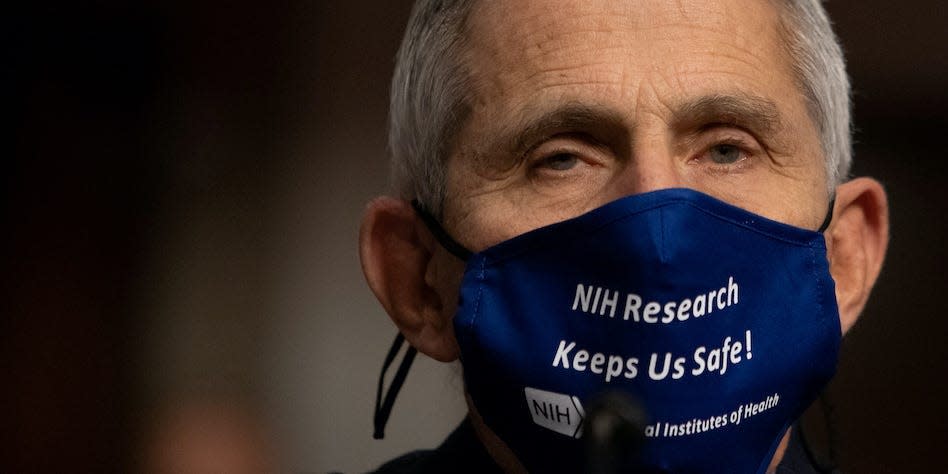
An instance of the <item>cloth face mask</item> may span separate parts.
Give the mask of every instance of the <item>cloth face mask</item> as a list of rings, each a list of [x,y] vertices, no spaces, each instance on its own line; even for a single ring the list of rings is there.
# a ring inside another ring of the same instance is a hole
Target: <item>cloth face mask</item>
[[[816,232],[772,221],[692,190],[668,189],[623,198],[578,217],[523,234],[475,254],[466,253],[428,214],[421,213],[444,247],[467,261],[454,322],[467,389],[484,423],[503,439],[530,472],[581,472],[585,465],[582,439],[587,407],[606,391],[628,394],[645,412],[643,440],[636,448],[636,472],[764,472],[786,430],[803,412],[834,374],[841,335],[833,282],[828,269],[823,231],[829,220]]]

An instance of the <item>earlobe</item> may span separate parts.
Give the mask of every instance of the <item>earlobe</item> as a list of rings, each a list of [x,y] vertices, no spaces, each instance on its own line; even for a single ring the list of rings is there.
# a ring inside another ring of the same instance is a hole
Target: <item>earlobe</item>
[[[869,178],[857,178],[839,186],[837,190],[833,221],[826,233],[827,249],[831,272],[836,284],[836,295],[839,308],[841,328],[844,334],[854,325],[864,307],[881,269],[888,242],[889,223],[887,198],[881,184]]]
[[[451,361],[457,358],[459,352],[450,321],[445,321],[445,305],[444,298],[430,281],[437,244],[425,228],[408,202],[390,197],[380,197],[369,203],[363,217],[359,239],[360,255],[363,272],[370,287],[390,317],[410,344],[423,353],[441,361]]]

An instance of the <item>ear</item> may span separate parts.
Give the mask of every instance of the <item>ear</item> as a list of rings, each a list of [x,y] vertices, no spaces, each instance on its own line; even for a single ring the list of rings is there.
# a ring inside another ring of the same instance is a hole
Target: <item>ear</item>
[[[390,197],[379,197],[369,203],[363,217],[359,240],[362,270],[370,287],[390,317],[410,344],[421,352],[439,361],[448,362],[458,358],[459,350],[454,334],[452,320],[455,300],[449,305],[445,304],[447,297],[437,283],[439,267],[436,261],[438,245],[408,202]]]
[[[836,284],[835,290],[839,309],[842,332],[846,334],[855,323],[863,309],[881,269],[888,243],[889,221],[887,199],[881,183],[869,178],[857,178],[837,187],[833,221],[826,233],[828,258],[831,272]]]

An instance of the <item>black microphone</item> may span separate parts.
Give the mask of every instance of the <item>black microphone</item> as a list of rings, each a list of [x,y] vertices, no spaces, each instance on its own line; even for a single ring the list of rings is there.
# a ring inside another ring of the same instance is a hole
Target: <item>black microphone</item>
[[[632,472],[645,440],[646,415],[640,404],[627,394],[616,391],[603,393],[590,404],[587,414],[586,424],[583,428],[586,447],[586,473],[591,474],[613,474],[623,472]]]

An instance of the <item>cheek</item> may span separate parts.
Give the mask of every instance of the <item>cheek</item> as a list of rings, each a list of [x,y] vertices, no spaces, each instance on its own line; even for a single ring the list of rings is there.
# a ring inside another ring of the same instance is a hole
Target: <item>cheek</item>
[[[552,200],[527,199],[522,196],[533,192],[527,190],[511,188],[492,193],[457,199],[464,202],[462,212],[445,216],[446,226],[454,237],[470,250],[477,252],[532,230],[577,216],[591,208],[575,200],[564,198]],[[503,191],[508,191],[512,199]],[[462,206],[454,208],[460,210]]]
[[[829,199],[828,192],[823,180],[815,177],[805,178],[785,178],[778,175],[775,179],[767,180],[759,187],[763,188],[748,199],[750,204],[747,209],[770,219],[785,223],[793,226],[812,230],[816,230],[822,222],[825,216]]]
[[[510,232],[520,226],[522,221],[508,211],[512,206],[505,197],[513,191],[508,179],[487,179],[469,170],[461,172],[450,167],[443,209],[443,224],[446,230],[452,237],[471,251],[476,252],[484,249],[511,236]]]
[[[608,202],[602,190],[608,185],[612,170],[602,166],[596,167],[583,164],[581,171],[563,178],[532,176],[526,165],[521,165],[502,173],[492,172],[490,176],[475,172],[472,168],[450,169],[444,205],[444,226],[452,236],[472,251],[478,251],[534,229],[572,218]]]
[[[495,207],[484,206],[477,210],[468,213],[451,225],[451,233],[455,234],[455,238],[473,252],[478,252],[517,235],[522,232],[520,228],[522,224],[516,219],[503,212],[499,212]]]
[[[776,215],[776,219],[794,226],[816,230],[823,221],[826,215],[831,197],[831,192],[828,180],[826,159],[818,142],[815,138],[812,142],[801,148],[797,156],[799,165],[780,170],[772,175],[782,182],[774,184],[774,192],[784,204],[783,215]]]

